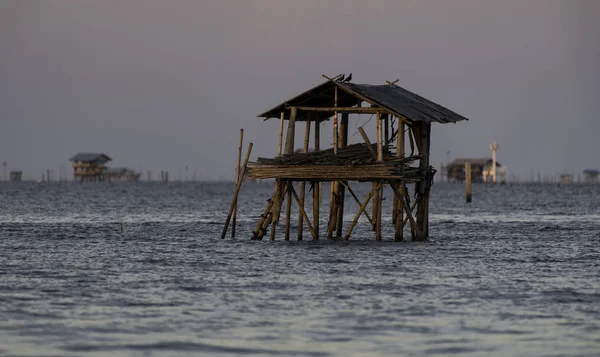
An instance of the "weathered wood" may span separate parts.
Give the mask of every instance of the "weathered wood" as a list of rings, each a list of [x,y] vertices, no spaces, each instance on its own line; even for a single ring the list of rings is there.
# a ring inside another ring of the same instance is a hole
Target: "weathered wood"
[[[291,198],[292,194],[290,188],[291,185],[292,187],[292,183],[288,181],[286,184],[287,188],[286,210],[285,225],[285,233],[284,240],[289,241],[290,234],[290,230],[291,210],[292,202]]]
[[[374,194],[374,190],[370,191],[367,197],[360,207],[348,229],[345,238],[347,240],[350,238],[352,231],[357,223],[359,219],[362,212],[364,212],[366,207],[370,201]]]
[[[221,238],[224,239],[226,235],[228,227],[230,223],[234,208],[237,203],[237,200],[240,189],[243,182],[243,174],[242,175],[242,179],[239,180],[236,186],[232,200],[230,206],[229,212],[222,233]],[[250,143],[246,155],[243,167],[242,173],[245,172],[253,146],[253,143]]]
[[[272,213],[271,211],[275,202],[275,197],[277,188],[275,188],[274,192],[258,222],[253,233],[252,231],[253,235],[252,239],[262,239],[265,233],[265,229],[263,229],[264,224],[267,219],[268,215],[272,217]]]
[[[394,190],[394,203],[396,208],[395,215],[395,241],[402,241],[404,234],[404,226],[405,224],[403,220],[403,207],[398,196]],[[398,123],[397,143],[396,154],[397,158],[401,159],[404,158],[405,152],[405,125],[401,120]],[[401,183],[401,185],[404,189],[404,184]]]
[[[376,181],[372,183],[372,188],[375,193],[374,193],[372,202],[372,206],[373,224],[372,229],[375,233],[377,230],[377,225],[378,221],[377,218],[379,214],[379,195],[380,191],[379,189],[379,185]]]
[[[337,194],[338,202],[337,206],[336,233],[336,237],[342,237],[343,222],[345,199],[345,187],[342,183],[338,183],[337,188]],[[347,146],[348,136],[348,125],[349,117],[347,113],[342,114],[340,129],[340,140],[339,145],[341,150]]]
[[[310,134],[311,121],[307,120],[306,125],[304,143],[303,152],[308,154]],[[303,215],[299,211],[298,224],[298,232],[297,239],[302,241],[303,229]],[[305,197],[305,188],[307,182],[303,181],[300,186],[300,204],[304,209]]]
[[[418,204],[417,205],[417,224],[422,234],[417,238],[420,240],[425,240],[428,235],[428,211],[429,189],[430,181],[428,177],[430,168],[429,162],[430,144],[430,136],[431,124],[429,123],[422,122],[417,131],[419,138],[417,142],[419,148],[419,152],[422,157],[421,159],[419,168],[424,179],[417,183],[416,187]]]
[[[403,194],[393,180],[389,180],[388,182],[392,188],[397,194],[400,199],[402,205],[406,214],[407,214],[408,218],[411,223],[411,229],[415,229],[415,234],[416,236],[420,236],[421,234],[420,230],[411,212],[410,206],[408,206],[408,204]]]
[[[338,144],[338,113],[337,109],[338,95],[338,87],[336,84],[334,91],[334,107],[336,110],[334,111],[333,132],[333,142],[334,154],[337,154]]]
[[[472,187],[471,183],[472,179],[471,170],[471,164],[467,162],[466,164],[465,162],[465,179],[466,187],[465,185],[466,195],[466,202],[468,203],[472,202]]]
[[[378,184],[378,190],[376,203],[377,207],[376,226],[376,241],[381,241],[381,237],[382,215],[382,200],[383,188],[383,184]]]
[[[382,108],[370,107],[318,107],[300,106],[296,106],[297,109],[302,111],[319,112],[329,112],[333,113],[337,111],[338,113],[359,114],[374,114],[378,112],[383,113],[388,113],[390,112]],[[316,117],[312,120],[317,120]]]
[[[362,203],[361,203],[359,199],[351,188],[348,184],[347,182],[342,182],[342,183],[354,199],[358,205],[360,207]],[[366,210],[363,210],[363,212],[365,216],[371,225],[373,225],[374,224],[372,219]]]
[[[381,122],[381,113],[377,111],[376,115],[377,141],[377,159],[379,162],[383,161],[383,148],[382,143]]]
[[[320,190],[321,186],[319,182],[313,181],[312,186],[313,184],[313,223],[316,235],[316,239],[320,238],[319,237],[320,203]],[[320,123],[315,121],[314,144],[314,148],[315,152],[320,152]]]
[[[290,184],[289,188],[291,191],[299,206],[300,213],[303,215],[309,229],[310,230],[314,240],[318,240],[318,235],[317,235],[315,230],[311,224],[309,219],[304,209],[299,203],[299,198],[292,184],[291,186]]]
[[[283,134],[284,122],[284,112],[281,112],[280,117],[279,135],[278,142],[278,156],[281,157],[282,155]]]
[[[275,198],[276,197],[273,209],[273,214],[271,220],[271,229],[270,240],[273,241],[275,240],[276,232],[276,227],[279,222],[280,215],[281,211],[281,207],[283,203],[283,200],[285,193],[284,187],[281,180],[276,180],[276,188],[277,186],[276,192]]]
[[[336,216],[337,208],[337,181],[331,181],[330,186],[330,190],[329,213],[328,217],[327,236],[329,238],[333,237],[333,232],[335,228],[337,215]]]
[[[377,154],[370,141],[367,135],[362,127],[359,127],[358,130],[364,141],[367,147],[371,154],[372,154],[373,158],[377,159]]]
[[[243,141],[243,137],[244,129],[240,129],[240,136],[238,150],[238,157],[236,169],[236,176],[235,180],[236,184],[237,185],[240,179],[241,167],[241,160]],[[232,221],[232,226],[231,237],[235,239],[235,234],[237,218],[237,200],[234,209]]]
[[[294,151],[295,128],[295,122],[297,114],[297,110],[294,106],[291,109],[290,119],[288,122],[288,126],[286,138],[285,154],[292,154]]]

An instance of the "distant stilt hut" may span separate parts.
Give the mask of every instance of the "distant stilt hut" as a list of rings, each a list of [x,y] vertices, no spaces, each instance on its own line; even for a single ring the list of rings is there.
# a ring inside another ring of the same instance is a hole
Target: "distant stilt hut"
[[[252,179],[275,179],[274,191],[252,233],[252,239],[263,239],[270,227],[270,239],[274,241],[282,210],[285,218],[284,238],[289,241],[291,206],[297,204],[299,215],[298,240],[302,240],[302,230],[306,226],[314,240],[321,238],[319,195],[320,183],[329,183],[330,206],[327,215],[327,226],[322,228],[327,236],[348,239],[360,217],[364,215],[373,226],[376,240],[381,240],[383,187],[390,187],[394,194],[393,199],[392,220],[395,231],[395,240],[403,240],[403,228],[409,223],[412,240],[425,240],[429,233],[429,194],[436,170],[430,164],[431,123],[456,123],[466,118],[440,105],[430,101],[391,82],[383,85],[353,84],[339,75],[319,85],[306,91],[259,115],[266,120],[279,118],[279,139],[277,155],[272,158],[259,158],[254,162],[247,163],[253,144],[249,146],[242,172]],[[367,115],[374,119],[364,121],[363,127],[358,128],[364,142],[348,145],[349,114]],[[347,191],[360,208],[347,228],[343,226],[344,206]],[[333,144],[331,148],[322,148],[320,140],[322,122],[333,120],[331,137]],[[236,177],[236,189],[221,238],[225,237],[233,211],[237,208],[237,195],[244,180]],[[371,191],[361,200],[350,187],[350,182],[371,182]],[[295,130],[301,121],[305,128],[302,152],[296,151]],[[312,217],[308,215],[306,204],[306,184],[313,197]],[[369,139],[365,124],[374,125],[375,139]],[[410,196],[406,184],[415,183],[415,194]],[[314,133],[313,150],[309,152],[311,129]],[[366,209],[370,202],[373,210],[370,216]],[[284,122],[288,124],[284,141]],[[299,182],[299,191],[293,186]]]
[[[105,163],[112,160],[112,159],[105,154],[101,153],[79,153],[69,159],[69,161],[73,162],[72,166],[74,170],[74,181],[103,181],[105,178]]]

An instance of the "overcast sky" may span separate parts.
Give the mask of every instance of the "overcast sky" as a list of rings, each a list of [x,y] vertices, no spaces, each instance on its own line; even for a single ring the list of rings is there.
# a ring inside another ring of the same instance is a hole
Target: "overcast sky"
[[[494,138],[499,143],[498,160],[521,178],[565,172],[579,173],[586,168],[600,168],[600,21],[600,1],[515,1],[408,1],[312,0],[296,1],[256,0],[249,1],[67,0],[44,1],[0,0],[0,161],[7,160],[10,169],[23,169],[27,178],[39,178],[43,169],[53,169],[57,174],[62,164],[69,168],[68,158],[77,152],[104,152],[114,159],[113,165],[153,171],[170,170],[172,180],[188,166],[190,179],[195,168],[203,179],[232,179],[236,160],[239,128],[246,128],[246,142],[254,141],[253,158],[276,154],[278,122],[263,122],[255,115],[322,81],[321,74],[353,73],[355,83],[383,84],[387,80],[401,79],[398,84],[470,118],[468,122],[432,126],[432,164],[438,167],[451,151],[451,157],[490,157],[489,145]],[[325,124],[323,133],[330,133],[332,124]]]

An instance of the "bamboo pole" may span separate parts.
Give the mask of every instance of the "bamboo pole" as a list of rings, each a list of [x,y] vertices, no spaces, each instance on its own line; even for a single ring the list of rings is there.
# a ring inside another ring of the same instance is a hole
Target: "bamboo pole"
[[[307,119],[306,124],[304,143],[304,147],[303,149],[304,153],[308,153],[309,146],[310,134],[311,121]],[[298,234],[297,239],[302,241],[303,229],[303,223],[304,225],[303,219],[304,217],[300,211],[299,213],[298,222]],[[300,200],[299,204],[304,208],[305,198],[305,188],[307,182],[303,181],[300,186]]]
[[[293,184],[289,181],[286,182],[287,190],[286,208],[285,227],[285,240],[289,242],[290,232],[290,228],[291,210],[292,202],[291,198],[292,194],[290,189],[289,187]]]
[[[382,202],[383,184],[379,183],[378,186],[377,191],[377,198],[376,203],[377,207],[376,226],[376,241],[381,241],[381,227],[382,221],[381,223],[382,213]]]
[[[274,191],[273,195],[269,201],[262,215],[253,232],[253,238],[256,239],[262,239],[265,233],[265,231],[263,228],[264,222],[267,221],[268,217],[273,215],[271,211],[275,202],[275,199],[276,191]]]
[[[389,180],[388,182],[392,188],[397,194],[400,199],[402,205],[411,223],[411,229],[415,230],[415,235],[420,236],[421,234],[420,230],[411,212],[410,206],[408,206],[408,204],[404,196],[400,191],[398,186],[397,186],[393,180]]]
[[[279,130],[278,149],[278,156],[281,157],[282,155],[282,148],[283,138],[284,118],[284,112],[282,111],[280,115],[280,125]]]
[[[465,185],[466,195],[466,201],[467,203],[471,203],[472,199],[472,187],[471,183],[472,179],[471,174],[471,164],[469,163],[465,163],[465,179],[466,187]]]
[[[313,184],[313,223],[316,234],[317,240],[319,237],[319,226],[320,214],[319,209],[320,211],[321,189],[320,191],[321,186],[320,182],[314,181]],[[315,120],[314,144],[314,148],[315,152],[320,151],[320,123]]]
[[[235,188],[234,195],[231,202],[229,212],[222,233],[221,238],[224,239],[226,235],[227,231],[233,212],[235,206],[237,202],[238,195],[242,184],[244,180],[242,174],[242,179],[238,181]],[[245,172],[253,146],[253,143],[250,143],[247,151],[243,166],[243,172]]]
[[[337,110],[338,94],[338,87],[336,84],[334,91],[334,107],[336,110],[334,113],[333,134],[333,140],[334,154],[337,154],[338,142],[338,114]]]
[[[241,159],[243,142],[243,138],[244,128],[240,129],[240,136],[238,150],[238,161],[236,169],[236,186],[238,183],[240,179],[241,181],[241,167],[240,169],[241,163]],[[234,208],[231,237],[235,238],[236,225],[237,219],[237,200]]]
[[[342,181],[339,181],[337,185],[337,199],[338,197],[336,217],[337,215],[336,224],[336,237],[342,237],[343,222],[345,199],[345,186]],[[339,143],[340,149],[347,147],[348,135],[348,128],[349,116],[347,113],[343,113],[342,116],[340,130],[340,141]]]
[[[342,183],[354,199],[358,205],[360,207],[362,204],[359,199],[351,188],[348,183],[342,182]],[[363,212],[365,216],[371,225],[373,225],[374,224],[372,218],[371,218],[366,210],[363,210]]]
[[[383,160],[383,151],[382,142],[381,121],[381,113],[378,111],[376,114],[377,142],[377,160],[380,162],[384,161]]]
[[[304,209],[299,203],[300,202],[297,194],[292,184],[291,186],[290,184],[289,188],[291,191],[299,206],[300,213],[303,215],[309,229],[310,230],[314,240],[318,240],[318,236],[316,232],[310,222],[306,213]]]
[[[297,116],[297,109],[294,107],[292,107],[290,117],[288,121],[288,125],[286,139],[285,154],[292,154],[294,151],[295,128],[295,123]]]
[[[273,210],[273,214],[271,220],[272,229],[271,227],[270,241],[275,241],[276,228],[277,224],[278,224],[281,210],[281,207],[283,202],[283,198],[285,194],[281,181],[277,178],[276,183],[277,187],[276,200],[274,204]]]
[[[395,216],[395,241],[403,241],[404,231],[403,208],[399,197],[394,190],[394,203],[396,207]],[[403,121],[399,120],[398,125],[396,157],[403,159],[405,155],[405,125]],[[401,183],[401,186],[404,190],[404,183]]]
[[[347,231],[345,238],[347,240],[350,238],[352,231],[357,223],[360,217],[360,216],[365,209],[374,194],[374,190],[370,191],[367,197],[360,207]]]

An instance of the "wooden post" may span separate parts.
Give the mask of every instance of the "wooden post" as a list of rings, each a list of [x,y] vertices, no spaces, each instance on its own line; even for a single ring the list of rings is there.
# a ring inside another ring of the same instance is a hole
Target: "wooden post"
[[[270,240],[273,241],[275,240],[276,228],[279,220],[281,208],[283,201],[284,191],[280,180],[278,178],[276,181],[276,187],[275,200],[273,208],[273,212],[271,220],[271,225],[272,225],[271,229]]]
[[[377,217],[379,216],[379,195],[380,191],[379,188],[379,184],[373,181],[372,185],[372,189],[374,192],[372,203],[372,209],[373,225],[372,227],[373,231],[377,232],[377,225],[378,221]]]
[[[314,229],[310,223],[310,221],[304,209],[299,203],[299,198],[292,184],[291,186],[290,184],[289,189],[293,195],[299,205],[299,210],[300,212],[304,217],[306,221],[308,227],[311,232],[312,235],[314,240],[318,240],[318,238]]]
[[[320,238],[319,237],[319,224],[320,216],[319,218],[320,212],[319,213],[320,205],[320,186],[321,188],[320,182],[315,181],[313,184],[313,224],[316,235],[316,239]],[[320,150],[320,123],[315,116],[314,148],[315,152]]]
[[[295,123],[297,115],[297,109],[296,107],[292,107],[290,117],[288,121],[288,125],[286,139],[285,154],[293,154],[294,150],[295,128]]]
[[[238,163],[236,169],[236,186],[238,183],[240,179],[241,181],[241,160],[243,141],[243,136],[244,130],[240,128],[240,136],[238,150]],[[232,227],[231,237],[235,239],[235,234],[237,215],[237,200],[234,209]]]
[[[396,207],[396,215],[394,225],[395,223],[395,241],[402,241],[403,239],[404,224],[403,221],[403,207],[400,201],[400,199],[394,190],[394,203]],[[404,137],[405,123],[398,117],[397,147],[396,152],[396,156],[399,158],[404,158],[405,154],[405,149],[404,151],[405,144]],[[403,190],[404,188],[404,183],[400,183]]]
[[[336,237],[342,237],[343,222],[345,199],[345,186],[338,183],[337,188],[338,205],[337,206],[337,218]],[[348,136],[348,125],[349,117],[348,113],[343,113],[342,116],[340,130],[340,140],[339,145],[341,149],[347,146]]]
[[[352,222],[347,231],[345,238],[347,240],[349,239],[352,231],[359,219],[362,212],[366,213],[365,209],[374,194],[374,190],[371,190],[368,195],[367,197],[360,207]]]
[[[285,240],[289,242],[290,230],[291,208],[292,202],[291,197],[292,199],[292,193],[290,187],[291,185],[292,187],[292,183],[291,181],[287,181],[286,183],[287,191],[286,209],[285,226]]]
[[[334,154],[337,154],[338,142],[338,114],[337,109],[334,113],[333,132],[333,142]],[[339,86],[335,85],[334,94],[334,107],[337,108],[338,96],[338,87]]]
[[[224,239],[226,235],[227,231],[233,212],[234,208],[237,203],[237,199],[243,180],[243,174],[242,179],[237,182],[234,194],[231,204],[230,203],[230,208],[222,234],[221,238]],[[243,167],[243,172],[245,172],[253,146],[253,143],[250,143],[246,155]]]
[[[284,117],[284,112],[282,111],[280,115],[280,125],[279,129],[278,148],[278,156],[281,157],[282,155],[282,149],[283,137]]]
[[[375,203],[377,206],[377,215],[375,219],[376,221],[376,241],[381,241],[381,226],[382,208],[381,206],[382,200],[383,184],[379,183],[377,189],[377,194]]]
[[[311,123],[307,116],[306,122],[306,126],[304,142],[304,146],[303,150],[305,154],[308,153],[310,135],[310,131]],[[303,227],[303,217],[302,212],[299,212],[298,222],[298,234],[297,239],[302,241]],[[305,186],[307,182],[303,181],[300,186],[300,198],[299,203],[304,210],[305,194]]]
[[[381,121],[381,113],[378,111],[376,114],[376,118],[377,138],[377,161],[382,163],[383,159],[383,151],[382,142]]]
[[[471,188],[472,190],[471,181],[472,180],[471,173],[471,164],[469,163],[465,163],[465,179],[466,187],[465,185],[466,193],[466,202],[469,203],[472,201],[472,195]]]
[[[422,236],[416,238],[424,241],[428,235],[428,206],[429,192],[430,188],[429,171],[430,129],[432,124],[423,122],[418,126],[418,136],[417,145],[419,149],[419,154],[422,156],[420,160],[420,172],[422,176],[420,181],[416,185],[418,199],[417,210],[417,224]]]
[[[330,201],[327,232],[327,237],[333,237],[333,232],[336,226],[337,212],[337,181],[331,181],[330,186]]]
[[[362,204],[347,182],[343,183],[342,183],[354,199],[358,205],[360,207]],[[372,219],[369,215],[366,210],[363,210],[363,212],[365,216],[371,225],[373,225],[374,224]]]

